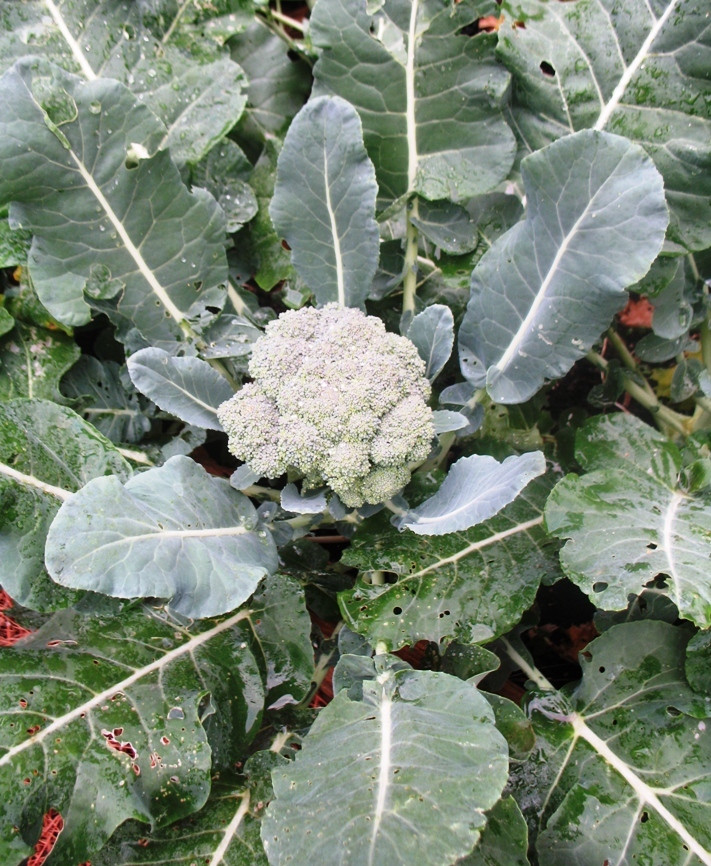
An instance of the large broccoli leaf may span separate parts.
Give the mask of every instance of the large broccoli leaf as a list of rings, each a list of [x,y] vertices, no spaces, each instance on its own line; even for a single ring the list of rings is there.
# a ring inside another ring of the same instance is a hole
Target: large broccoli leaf
[[[267,529],[257,529],[258,517],[249,499],[231,488],[227,480],[207,476],[206,470],[185,456],[174,456],[161,467],[147,471],[122,484],[116,477],[95,479],[64,502],[51,527],[47,538],[46,563],[51,577],[64,586],[91,590],[122,598],[155,597],[169,599],[172,609],[190,617],[206,617],[233,610],[248,598],[265,575],[277,569],[276,547]]]
[[[381,655],[374,658],[343,656],[334,676],[345,686],[318,716],[293,763],[273,771],[274,797],[262,823],[262,838],[271,863],[284,863],[288,854],[296,863],[373,864],[395,866],[410,862],[423,866],[446,866],[473,847],[485,825],[484,811],[496,803],[507,778],[507,744],[495,727],[492,709],[475,687],[447,674],[413,670],[397,658]],[[357,674],[349,679],[348,667],[352,663]]]
[[[577,435],[576,459],[587,472],[581,477],[571,473],[556,486],[546,506],[546,526],[553,535],[569,539],[561,551],[561,564],[568,575],[600,608],[624,609],[630,594],[639,595],[646,584],[659,573],[668,576],[667,593],[682,615],[704,628],[711,625],[711,582],[707,565],[711,554],[711,497],[706,489],[693,494],[680,485],[681,456],[678,448],[660,433],[632,415],[618,414],[591,419]]]
[[[381,640],[392,650],[424,640],[445,643],[455,639],[465,644],[488,641],[510,630],[533,603],[541,579],[558,574],[556,544],[548,542],[544,531],[542,509],[552,484],[548,477],[533,481],[512,503],[486,522],[468,530],[435,537],[396,531],[382,514],[372,518],[358,530],[349,549],[342,555],[344,564],[358,567],[363,574],[353,589],[339,593],[339,602],[344,618],[351,629],[366,637],[373,646]],[[395,582],[378,585],[364,578],[369,571],[382,571],[397,578]]]
[[[530,759],[513,771],[511,788],[538,833],[537,846],[540,861],[551,866],[597,866],[605,862],[631,866],[645,859],[654,864],[711,864],[711,726],[705,720],[711,710],[710,702],[693,693],[684,676],[685,648],[691,633],[663,622],[643,621],[614,626],[588,646],[581,658],[583,677],[579,685],[566,693],[540,692],[527,705],[537,731],[537,749]],[[526,672],[540,682],[536,671]]]
[[[357,108],[363,123],[365,145],[375,166],[379,189],[379,207],[384,207],[408,193],[417,192],[429,199],[449,198],[456,200],[486,192],[506,177],[513,159],[514,139],[500,112],[508,88],[508,77],[492,56],[495,38],[482,34],[474,39],[461,34],[463,28],[497,8],[493,3],[464,1],[453,5],[445,0],[390,0],[370,6],[359,0],[319,0],[311,19],[310,31],[314,44],[323,50],[314,70],[316,95],[331,94],[342,96]]]
[[[49,805],[61,814],[65,825],[53,853],[56,863],[80,863],[95,855],[118,825],[132,817],[161,827],[202,807],[208,796],[211,778],[211,747],[201,721],[206,708],[219,712],[222,741],[229,743],[233,763],[255,734],[261,717],[262,693],[259,670],[238,626],[249,615],[243,611],[219,622],[199,624],[188,629],[147,607],[120,611],[110,604],[107,613],[95,608],[83,615],[73,610],[61,611],[22,644],[5,650],[0,661],[2,726],[0,730],[0,776],[3,792],[3,820],[0,825],[0,856],[5,864],[15,864],[32,849],[43,813]]]
[[[178,163],[199,161],[210,149],[239,119],[246,103],[246,79],[241,67],[213,45],[212,51],[205,51],[205,40],[194,34],[201,45],[192,44],[195,39],[178,39],[174,24],[187,23],[186,9],[164,10],[162,39],[158,39],[144,26],[141,3],[124,0],[23,0],[22,4],[11,4],[0,25],[0,68],[4,71],[14,59],[30,54],[41,55],[90,81],[99,78],[112,78],[126,85],[166,126],[160,146],[170,148],[172,158]]]
[[[135,159],[155,151],[166,129],[122,84],[107,80],[83,81],[42,60],[19,60],[0,80],[0,110],[4,119],[0,142],[3,171],[0,177],[0,203],[10,203],[10,221],[34,232],[28,267],[41,302],[64,324],[75,325],[88,322],[91,313],[82,292],[106,302],[105,307],[124,339],[132,332],[133,339],[173,344],[183,320],[211,305],[222,306],[223,291],[217,285],[226,278],[223,214],[212,197],[204,191],[188,192],[166,150],[149,159]],[[19,138],[28,144],[19,150],[15,141]]]
[[[341,98],[320,97],[310,101],[295,118],[289,129],[278,161],[276,184],[270,210],[275,228],[287,241],[292,251],[293,264],[321,305],[331,302],[362,308],[376,269],[379,252],[379,235],[375,217],[375,203],[377,188],[373,166],[364,148],[360,120],[353,107]]]
[[[669,237],[695,251],[711,246],[711,129],[708,51],[710,27],[707,0],[628,0],[621,6],[613,0],[579,0],[563,3],[534,0],[504,0],[497,52],[514,77],[514,95],[511,119],[524,155],[561,136],[589,127],[625,136],[645,148],[663,176],[672,214]]]
[[[472,273],[471,296],[458,338],[462,373],[477,388],[486,387],[496,403],[521,403],[533,396],[548,379],[563,376],[578,358],[582,358],[626,301],[625,288],[643,277],[660,251],[668,221],[662,178],[643,149],[620,137],[593,131],[584,131],[561,139],[524,160],[521,168],[527,195],[527,217],[498,239],[482,258]]]

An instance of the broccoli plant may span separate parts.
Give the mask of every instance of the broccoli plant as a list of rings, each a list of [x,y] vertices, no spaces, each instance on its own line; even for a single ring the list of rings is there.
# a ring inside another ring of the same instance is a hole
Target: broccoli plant
[[[711,150],[709,16],[704,0],[496,0],[275,0],[5,0],[0,18],[0,670],[0,862],[13,866],[112,866],[165,863],[293,866],[570,866],[711,866],[711,310]]]

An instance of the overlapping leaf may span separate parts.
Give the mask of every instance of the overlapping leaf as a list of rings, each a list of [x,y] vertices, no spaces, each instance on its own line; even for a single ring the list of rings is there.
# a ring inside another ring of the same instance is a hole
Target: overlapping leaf
[[[320,712],[293,764],[273,771],[274,796],[262,824],[262,836],[270,863],[299,862],[399,866],[410,861],[422,866],[446,866],[472,849],[486,823],[482,813],[497,801],[507,777],[507,745],[494,726],[492,709],[474,687],[446,674],[414,670],[393,657],[377,656],[375,660],[345,655],[340,665],[353,657],[363,669],[363,676],[341,690],[330,705]]]
[[[577,0],[573,3],[550,3],[543,0],[504,0],[497,52],[514,77],[514,105],[511,119],[524,153],[531,152],[556,138],[589,127],[622,135],[643,146],[654,160],[663,177],[672,215],[669,237],[695,251],[711,246],[711,105],[709,101],[708,60],[709,21],[706,0],[628,0],[623,9],[611,0]]]
[[[225,55],[219,56],[216,44],[211,52],[192,50],[190,43],[175,47],[173,21],[178,25],[186,10],[174,9],[160,40],[144,25],[141,3],[120,0],[23,0],[21,11],[10,8],[0,26],[0,67],[4,71],[14,59],[30,54],[41,55],[90,81],[96,78],[112,78],[126,85],[166,126],[160,147],[169,147],[173,158],[178,163],[199,161],[229,130],[239,118],[246,103],[246,79],[240,66]]]
[[[570,694],[543,693],[527,705],[537,731],[537,753],[513,775],[513,790],[534,825],[541,825],[536,845],[541,862],[555,866],[591,866],[608,861],[630,866],[646,858],[652,863],[711,863],[711,806],[707,792],[711,775],[711,728],[704,719],[711,709],[708,702],[691,692],[684,675],[684,655],[689,633],[666,623],[646,621],[615,626],[588,646],[582,661],[583,680]]]
[[[150,416],[155,409],[147,400],[143,400],[122,378],[119,365],[111,361],[102,362],[89,355],[83,355],[61,382],[63,394],[77,402],[77,410],[111,441],[118,443],[134,443],[140,441],[151,428]]]
[[[363,146],[360,120],[355,109],[341,98],[322,97],[310,101],[295,118],[288,132],[278,161],[276,185],[269,211],[276,230],[288,241],[294,266],[321,305],[334,301],[343,306],[362,307],[376,269],[379,250],[379,236],[375,216],[375,201],[377,190],[373,166]]]
[[[469,529],[494,516],[517,497],[522,489],[533,479],[542,475],[546,470],[546,461],[542,452],[536,451],[518,455],[512,455],[500,463],[494,458],[487,455],[473,455],[461,458],[450,466],[448,474],[435,494],[418,506],[407,511],[398,521],[398,527],[423,535],[442,535]]]
[[[432,382],[440,372],[450,357],[454,342],[454,320],[451,310],[444,305],[436,304],[430,306],[414,317],[406,335],[416,346],[420,355],[426,364],[425,376]]]
[[[487,814],[487,823],[480,840],[473,852],[466,857],[456,862],[455,866],[530,866],[527,855],[528,843],[528,833],[526,823],[513,797],[507,797],[500,800]]]
[[[127,362],[128,371],[135,386],[162,409],[175,415],[189,424],[207,429],[222,430],[216,414],[219,405],[232,397],[234,392],[227,380],[206,362],[196,357],[176,357],[158,348],[149,347],[132,355]]]
[[[256,20],[242,33],[231,39],[229,45],[231,56],[245,71],[250,81],[247,88],[248,104],[240,124],[240,131],[262,138],[281,133],[303,105],[309,92],[310,78],[305,63],[299,62],[289,53],[284,41],[272,32],[264,22]]]
[[[66,402],[59,389],[59,380],[80,357],[80,349],[72,338],[63,333],[18,322],[0,341],[0,400],[23,398],[52,400],[59,403]]]
[[[3,171],[0,181],[0,202],[11,202],[11,222],[34,231],[29,267],[40,300],[63,323],[73,325],[87,322],[91,311],[83,297],[85,287],[96,297],[116,299],[108,311],[124,336],[132,328],[151,343],[172,342],[181,334],[180,322],[209,305],[222,305],[222,291],[217,286],[226,276],[223,215],[213,198],[203,191],[188,193],[166,151],[131,164],[126,155],[136,141],[147,155],[156,149],[164,133],[163,125],[119,83],[101,79],[87,83],[41,60],[18,61],[0,80],[0,109],[5,118],[0,143]],[[18,151],[17,137],[28,143]]]
[[[392,650],[424,639],[443,644],[455,638],[462,643],[485,642],[510,630],[533,601],[542,576],[556,574],[557,560],[555,545],[550,545],[542,528],[542,508],[551,487],[551,480],[543,478],[532,482],[515,501],[487,522],[469,530],[436,537],[397,532],[381,514],[370,519],[356,534],[342,561],[365,571],[384,571],[397,577],[396,583],[375,586],[361,577],[354,588],[340,593],[339,602],[344,618],[351,629],[367,637],[371,645],[383,640]]]
[[[269,531],[257,528],[257,513],[248,499],[231,488],[228,481],[208,476],[205,470],[187,457],[174,456],[161,467],[138,475],[123,485],[116,476],[93,480],[63,504],[47,536],[46,559],[48,571],[56,582],[75,589],[87,589],[122,598],[156,597],[170,600],[171,609],[191,617],[207,617],[235,609],[253,593],[261,578],[277,569],[276,549]]]
[[[507,176],[513,159],[514,140],[500,113],[509,79],[493,58],[493,38],[483,34],[471,39],[459,32],[478,18],[497,9],[494,4],[465,0],[453,6],[444,0],[386,0],[374,6],[373,15],[360,0],[320,0],[311,18],[310,33],[314,44],[323,51],[315,69],[315,95],[332,94],[341,96],[357,108],[363,123],[365,145],[375,165],[379,189],[379,207],[384,207],[408,193],[417,192],[429,199],[449,198],[457,200],[488,191]]]
[[[681,454],[663,435],[632,415],[618,414],[591,419],[577,435],[576,459],[587,472],[581,478],[571,473],[553,491],[546,507],[546,526],[553,535],[569,539],[561,551],[561,563],[567,575],[584,590],[599,608],[625,609],[630,594],[639,595],[646,583],[660,573],[667,576],[667,593],[684,617],[704,628],[711,624],[711,585],[707,563],[711,555],[711,499],[706,491],[690,494],[680,484]]]
[[[47,611],[66,604],[72,595],[49,580],[44,565],[44,551],[47,531],[62,502],[92,479],[112,474],[121,479],[129,479],[131,472],[130,467],[110,442],[93,427],[71,410],[47,401],[33,400],[17,400],[0,404],[0,584],[19,604]]]
[[[209,863],[213,866],[269,866],[261,843],[259,814],[261,805],[244,785],[231,785],[218,782],[213,784],[210,799],[198,813],[168,827],[151,832],[143,825],[131,821],[116,832],[97,858],[92,859],[93,866],[158,866],[168,860],[176,866],[189,866],[197,862]]]
[[[311,621],[306,608],[303,587],[291,578],[277,573],[266,577],[250,602],[251,617],[243,628],[252,644],[254,654],[260,664],[265,685],[267,707],[298,703],[304,698],[310,686],[314,665],[314,654],[311,639]]]
[[[236,751],[245,747],[256,732],[262,706],[261,683],[257,667],[238,625],[248,614],[239,613],[219,622],[187,629],[147,608],[119,611],[110,605],[108,614],[96,609],[84,616],[72,610],[60,612],[21,645],[4,650],[0,665],[3,687],[0,691],[0,774],[3,790],[4,819],[0,827],[0,854],[4,863],[15,864],[32,850],[42,814],[51,806],[61,814],[65,825],[53,853],[56,862],[79,863],[93,857],[120,823],[132,817],[161,827],[202,807],[210,791],[211,751],[201,720],[208,694]]]
[[[502,403],[521,403],[533,396],[547,379],[561,377],[588,350],[627,299],[623,290],[646,273],[662,246],[668,219],[661,176],[643,150],[621,137],[587,130],[560,140],[524,160],[521,168],[528,199],[527,217],[495,242],[472,272],[472,293],[458,339],[463,375],[478,388],[486,386],[494,401]]]

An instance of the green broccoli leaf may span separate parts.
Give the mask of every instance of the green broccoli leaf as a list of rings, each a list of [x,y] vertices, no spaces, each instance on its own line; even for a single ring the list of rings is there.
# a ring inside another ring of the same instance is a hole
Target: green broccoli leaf
[[[62,815],[64,826],[52,855],[58,862],[79,863],[93,857],[120,823],[132,817],[160,828],[203,807],[211,787],[211,746],[203,726],[208,697],[221,719],[222,738],[230,741],[233,757],[246,747],[258,730],[262,706],[261,682],[257,666],[238,626],[248,616],[243,611],[220,621],[186,627],[147,606],[121,610],[112,604],[108,614],[96,608],[83,615],[74,610],[61,611],[21,645],[4,649],[0,665],[3,680],[2,711],[6,721],[1,734],[0,775],[5,819],[0,834],[0,856],[4,863],[15,864],[35,843],[43,814],[49,804]]]
[[[542,577],[559,574],[556,544],[548,540],[543,529],[543,505],[553,483],[548,477],[533,480],[517,499],[488,521],[468,530],[437,537],[396,532],[384,515],[376,515],[360,528],[341,560],[345,564],[359,568],[362,575],[353,589],[339,593],[339,604],[347,625],[374,645],[382,640],[392,651],[424,639],[442,644],[455,639],[463,643],[487,642],[511,629],[533,602]],[[398,579],[379,585],[365,579],[367,572],[382,571]]]
[[[428,199],[449,198],[456,201],[488,191],[506,177],[513,161],[515,142],[500,112],[508,89],[508,76],[493,57],[495,37],[483,34],[471,39],[460,31],[480,17],[498,10],[494,3],[463,0],[455,5],[439,0],[391,0],[369,5],[354,0],[320,0],[311,18],[309,34],[322,53],[314,69],[316,95],[335,94],[347,99],[359,111],[363,124],[365,145],[375,166],[379,189],[378,207],[382,209],[409,193],[416,192]]]
[[[441,535],[466,530],[491,518],[512,501],[531,480],[546,472],[546,461],[542,452],[536,451],[506,458],[502,463],[487,455],[475,455],[461,458],[450,467],[448,474],[435,494],[420,505],[407,511],[398,521],[398,529],[408,529],[420,535]]]
[[[154,413],[155,407],[139,395],[122,377],[122,370],[116,362],[99,360],[89,355],[83,355],[62,380],[62,393],[72,400],[74,408],[96,427],[102,434],[115,443],[138,443],[151,428],[150,416]]]
[[[33,230],[34,238],[29,261],[30,274],[42,304],[64,324],[77,325],[89,321],[91,311],[82,294],[88,282],[99,273],[119,291],[115,303],[105,307],[123,337],[136,329],[145,341],[172,343],[182,335],[181,322],[209,306],[222,306],[224,293],[218,286],[227,276],[224,243],[224,214],[206,191],[188,192],[167,152],[126,164],[130,149],[149,155],[159,146],[166,129],[121,83],[105,79],[85,82],[44,61],[29,59],[17,62],[0,80],[0,110],[5,119],[0,144],[3,171],[0,180],[0,202],[9,204],[12,225]],[[17,150],[15,135],[28,142],[27,149]]]
[[[472,273],[471,298],[458,336],[462,373],[477,388],[486,387],[494,402],[521,403],[533,396],[548,379],[563,376],[578,358],[582,358],[627,299],[624,288],[642,278],[661,249],[668,220],[662,178],[645,151],[623,138],[586,130],[559,140],[522,161],[522,173],[528,199],[526,218],[500,237],[484,255]]]
[[[646,584],[660,573],[667,576],[666,592],[684,617],[705,628],[711,625],[711,584],[707,563],[711,555],[711,496],[706,490],[692,495],[680,486],[681,456],[679,450],[660,433],[632,415],[618,414],[590,419],[577,435],[576,459],[587,472],[581,477],[571,473],[556,486],[546,506],[546,526],[551,534],[568,539],[561,552],[561,564],[567,575],[601,608],[625,609],[630,594],[639,595]]]
[[[711,125],[708,108],[708,5],[706,0],[626,0],[623,15],[613,0],[585,0],[573,3],[551,3],[544,0],[504,0],[497,52],[514,77],[514,98],[510,117],[524,155],[557,138],[587,127],[623,135],[644,147],[663,176],[671,217],[669,238],[691,250],[702,250],[711,245]]]
[[[59,331],[54,331],[22,323],[18,321],[12,330],[0,339],[0,401],[23,398],[52,400],[57,403],[68,402],[59,390],[60,379],[80,358],[80,350],[74,339]]]
[[[579,685],[561,692],[540,692],[529,700],[527,709],[537,732],[537,748],[529,760],[513,771],[510,789],[538,834],[536,846],[541,861],[552,866],[604,863],[605,859],[630,866],[646,858],[652,863],[711,863],[711,808],[708,795],[711,761],[711,729],[706,722],[711,704],[691,691],[684,675],[685,649],[690,632],[662,622],[644,621],[614,626],[589,645],[580,660],[584,675]]]
[[[70,604],[77,594],[63,589],[50,580],[45,569],[44,558],[46,536],[50,525],[62,503],[89,481],[111,473],[126,481],[132,474],[129,465],[110,442],[91,425],[70,409],[48,401],[34,399],[0,403],[0,584],[19,604],[46,612]]]
[[[247,498],[231,488],[227,480],[207,476],[206,470],[185,456],[174,456],[161,467],[144,472],[122,485],[116,477],[96,478],[64,502],[51,527],[47,538],[46,563],[51,577],[63,586],[94,591],[122,598],[167,598],[173,611],[195,618],[212,616],[235,609],[253,593],[261,578],[277,568],[276,548],[268,530],[256,528],[258,521],[255,509]]]
[[[379,654],[374,660],[344,655],[341,665],[351,660],[370,669],[370,676],[342,690],[319,714],[293,763],[273,771],[274,797],[262,823],[262,838],[271,863],[283,863],[288,855],[297,863],[330,863],[334,849],[342,853],[341,862],[400,866],[404,863],[416,863],[420,866],[442,866],[469,852],[485,827],[483,811],[495,805],[507,778],[507,746],[494,726],[492,708],[473,686],[447,674],[413,670],[398,659]],[[445,812],[449,818],[444,823],[439,816]]]
[[[295,118],[289,129],[278,161],[276,185],[269,211],[277,232],[285,238],[291,248],[294,267],[313,292],[320,306],[331,302],[362,308],[376,270],[379,252],[379,235],[375,217],[375,201],[377,188],[373,166],[363,146],[361,125],[357,112],[344,99],[322,97],[310,101]]]
[[[212,430],[222,430],[216,412],[220,404],[231,398],[234,392],[228,381],[205,361],[191,356],[177,357],[157,348],[146,348],[132,355],[127,362],[128,371],[135,386],[162,409],[175,415],[188,424]]]

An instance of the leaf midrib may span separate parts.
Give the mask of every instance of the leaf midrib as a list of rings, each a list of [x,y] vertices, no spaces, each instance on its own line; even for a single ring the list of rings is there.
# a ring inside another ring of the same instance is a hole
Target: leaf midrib
[[[137,670],[130,676],[106,689],[62,716],[57,717],[51,724],[23,742],[9,749],[0,759],[0,766],[10,763],[16,756],[32,746],[39,744],[49,736],[109,699],[118,692],[124,691],[144,677],[165,667],[177,658],[187,654],[191,654],[200,646],[249,616],[252,612],[243,610],[208,630],[194,637],[184,644],[172,650],[153,662]]]

